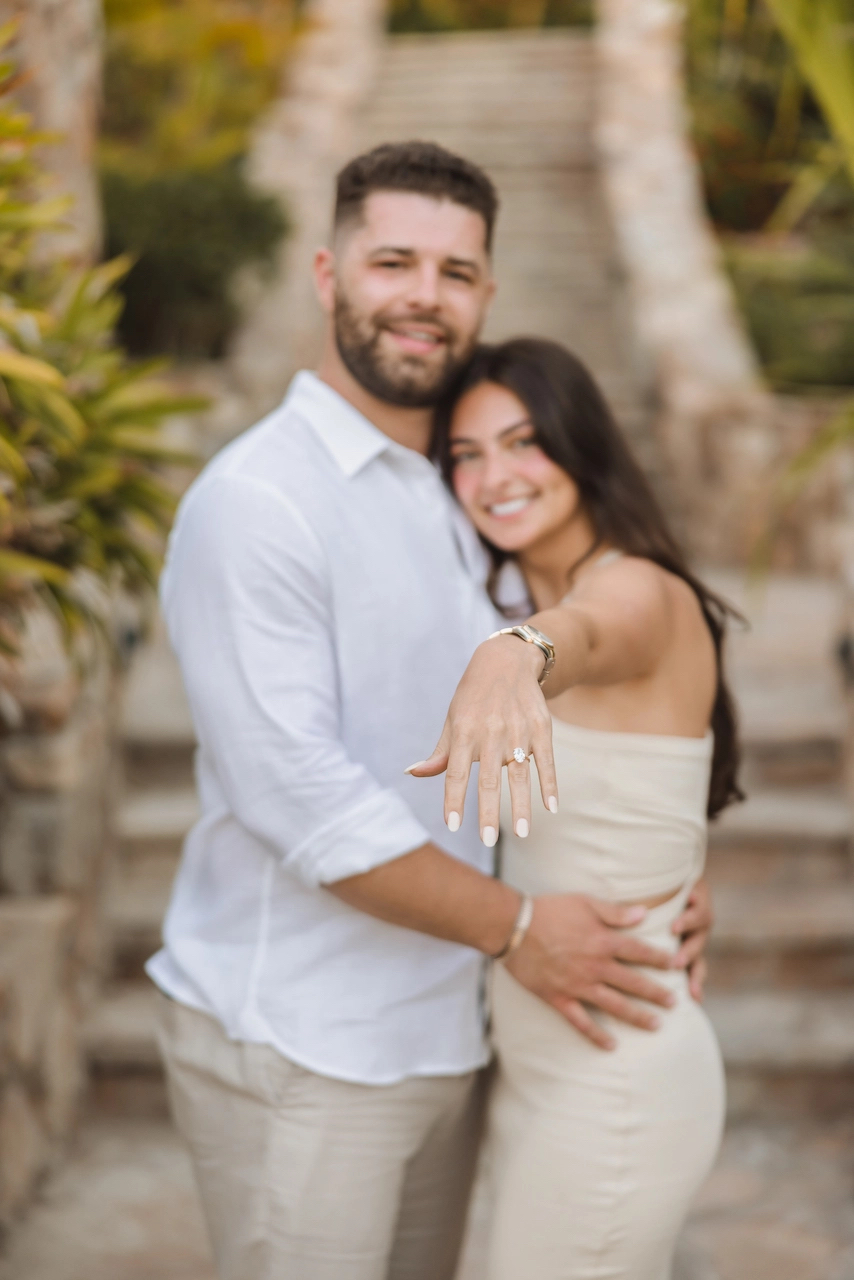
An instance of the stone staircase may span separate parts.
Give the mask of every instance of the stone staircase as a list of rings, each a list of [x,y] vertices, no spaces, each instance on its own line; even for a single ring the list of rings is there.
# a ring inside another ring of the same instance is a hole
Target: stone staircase
[[[732,808],[711,831],[708,871],[715,893],[717,921],[710,952],[709,1009],[725,1050],[733,1118],[797,1112],[811,1114],[850,1108],[854,1073],[854,902],[849,809],[842,786],[845,715],[844,694],[833,651],[843,623],[841,594],[833,584],[802,578],[773,577],[755,594],[738,574],[712,573],[710,580],[752,620],[751,631],[733,633],[730,664],[744,730],[746,803]],[[193,737],[177,667],[160,633],[132,669],[125,706],[124,733],[125,796],[120,821],[121,849],[109,895],[112,948],[111,982],[89,1025],[90,1059],[98,1098],[112,1108],[163,1105],[156,1090],[159,1071],[153,1033],[153,999],[141,966],[158,945],[160,925],[183,838],[197,811],[191,769]]]
[[[708,873],[715,892],[717,922],[711,947],[708,1007],[722,1042],[728,1069],[731,1114],[738,1116],[797,1110],[813,1113],[851,1106],[854,1077],[854,880],[851,856],[851,814],[843,787],[846,722],[845,693],[834,650],[844,626],[842,594],[833,584],[812,579],[775,577],[751,591],[733,574],[712,574],[712,581],[751,618],[752,631],[732,635],[730,667],[741,711],[745,749],[743,781],[748,801],[727,811],[711,831]]]
[[[491,341],[524,333],[544,336],[565,343],[590,365],[650,471],[658,471],[643,380],[631,337],[620,269],[604,200],[593,142],[595,54],[591,38],[582,31],[478,32],[397,37],[387,40],[376,88],[360,122],[359,145],[363,149],[381,142],[421,138],[439,143],[484,166],[497,185],[501,199],[495,246],[495,269],[499,287],[485,334]]]
[[[714,573],[713,580],[754,621],[751,632],[733,635],[731,664],[745,729],[747,803],[730,810],[713,830],[708,871],[716,892],[718,919],[711,951],[710,1011],[719,1030],[729,1068],[732,1112],[743,1116],[797,1103],[808,1110],[845,1105],[854,1074],[854,897],[850,852],[850,816],[842,785],[846,707],[834,650],[842,625],[842,597],[833,585],[808,579],[776,577],[752,594],[738,576]],[[657,470],[644,388],[626,325],[627,314],[592,146],[593,51],[588,37],[579,32],[548,31],[395,38],[387,42],[377,86],[359,124],[360,145],[402,137],[429,136],[487,165],[504,197],[495,253],[500,289],[488,331],[492,337],[528,331],[564,340],[590,362],[652,474]],[[89,1026],[90,1057],[97,1095],[111,1106],[138,1107],[159,1099],[151,996],[141,966],[158,944],[160,924],[183,836],[196,813],[191,764],[193,734],[176,667],[161,629],[136,657],[126,695],[123,745],[125,790],[120,820],[120,854],[108,896],[113,946],[110,982]]]
[[[198,812],[193,775],[194,733],[178,667],[167,641],[162,623],[159,619],[153,637],[136,655],[125,690],[122,727],[123,794],[117,825],[118,848],[107,893],[107,912],[110,941],[110,967],[105,991],[89,1022],[87,1033],[94,1097],[100,1106],[111,1111],[162,1111],[165,1107],[160,1066],[154,1035],[154,991],[142,968],[160,944],[161,927],[183,841]]]

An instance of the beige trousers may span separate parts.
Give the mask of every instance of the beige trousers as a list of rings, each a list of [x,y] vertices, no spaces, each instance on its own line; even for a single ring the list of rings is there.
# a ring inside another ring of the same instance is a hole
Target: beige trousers
[[[220,1280],[452,1280],[461,1243],[480,1135],[486,1082],[484,1072],[461,1076],[414,1078],[387,1087],[352,1084],[311,1073],[264,1045],[230,1041],[216,1020],[160,996],[160,1037],[174,1118],[191,1151]]]

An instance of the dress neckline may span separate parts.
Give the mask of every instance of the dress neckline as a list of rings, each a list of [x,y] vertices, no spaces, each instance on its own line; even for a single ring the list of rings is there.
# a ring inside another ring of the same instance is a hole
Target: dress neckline
[[[588,743],[597,742],[601,744],[645,751],[656,750],[670,752],[681,750],[688,754],[705,755],[711,751],[714,739],[713,731],[709,728],[702,737],[696,737],[599,729],[574,724],[552,715],[554,734],[586,739]]]

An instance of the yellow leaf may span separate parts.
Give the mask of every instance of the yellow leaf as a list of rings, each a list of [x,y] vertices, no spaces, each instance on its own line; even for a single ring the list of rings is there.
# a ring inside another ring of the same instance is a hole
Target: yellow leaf
[[[45,362],[9,349],[0,349],[0,377],[9,378],[56,387],[62,387],[65,379],[58,370]]]
[[[29,581],[54,583],[58,585],[66,584],[69,576],[67,571],[54,563],[39,558],[0,548],[0,574],[23,578]]]

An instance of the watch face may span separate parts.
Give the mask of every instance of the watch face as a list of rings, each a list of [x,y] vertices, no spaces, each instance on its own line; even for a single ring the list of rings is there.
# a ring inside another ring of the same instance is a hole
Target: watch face
[[[541,641],[552,650],[554,650],[553,642],[543,633],[535,627],[529,625],[528,630],[531,636]]]

